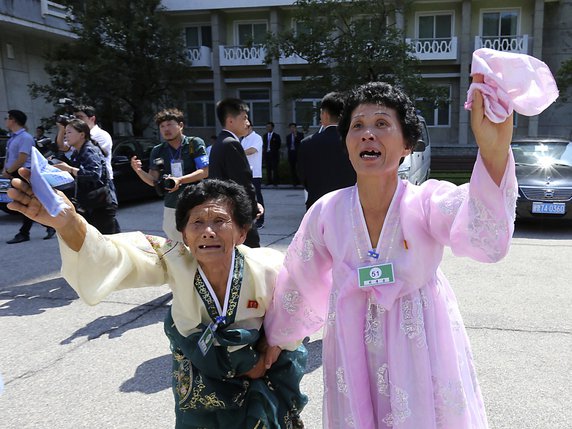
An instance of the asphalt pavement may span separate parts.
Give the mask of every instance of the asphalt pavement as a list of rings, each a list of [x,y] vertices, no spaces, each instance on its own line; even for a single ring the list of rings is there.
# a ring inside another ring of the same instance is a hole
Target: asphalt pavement
[[[0,370],[5,386],[0,398],[0,428],[71,428],[169,428],[174,426],[174,404],[170,386],[170,355],[168,342],[163,333],[162,321],[170,303],[170,294],[167,286],[117,292],[95,307],[85,305],[59,275],[60,261],[57,240],[42,240],[46,229],[34,224],[30,242],[11,245],[3,244],[16,233],[20,225],[18,217],[0,213]],[[487,265],[456,257],[446,250],[442,267],[457,295],[471,342],[491,429],[563,429],[572,427],[572,293],[571,289],[572,225],[546,226],[518,225],[510,254],[500,263]],[[290,242],[304,213],[303,194],[301,188],[263,188],[267,210],[265,227],[260,231],[262,244],[284,251]],[[310,398],[302,416],[307,428],[320,428],[322,395],[321,336],[319,331],[309,340],[310,362],[301,386]],[[118,218],[124,231],[138,230],[161,235],[162,201],[150,200],[122,206]]]

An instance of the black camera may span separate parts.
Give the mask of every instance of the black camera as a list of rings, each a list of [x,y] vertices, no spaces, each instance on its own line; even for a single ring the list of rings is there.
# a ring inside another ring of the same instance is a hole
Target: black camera
[[[74,107],[74,103],[72,99],[66,98],[59,99],[57,104],[64,107],[66,113],[56,115],[55,119],[56,123],[62,124],[64,127],[68,124],[70,120],[75,119],[75,117],[73,114]]]
[[[164,196],[165,192],[175,187],[176,184],[174,179],[172,179],[168,174],[163,174],[164,168],[164,160],[161,158],[157,158],[153,160],[154,169],[158,171],[159,175],[159,179],[154,182],[154,186],[156,191],[159,196]]]

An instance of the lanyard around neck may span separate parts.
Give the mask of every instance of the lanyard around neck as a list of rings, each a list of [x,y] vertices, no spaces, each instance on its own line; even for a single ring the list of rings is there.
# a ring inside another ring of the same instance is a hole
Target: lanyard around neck
[[[224,303],[223,307],[221,308],[218,298],[200,265],[198,266],[198,270],[206,286],[208,291],[216,306],[217,310],[219,314],[222,318],[226,318],[229,303],[230,291],[232,282],[235,263],[235,254],[233,251],[230,269],[228,277]]]

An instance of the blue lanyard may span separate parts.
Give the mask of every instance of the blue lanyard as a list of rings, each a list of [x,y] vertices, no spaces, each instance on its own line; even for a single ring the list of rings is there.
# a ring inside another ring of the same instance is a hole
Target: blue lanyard
[[[173,151],[172,147],[168,144],[168,146],[167,146],[169,150],[170,160],[180,160],[181,158],[182,141],[181,144],[178,149],[174,151],[174,157],[173,155]]]

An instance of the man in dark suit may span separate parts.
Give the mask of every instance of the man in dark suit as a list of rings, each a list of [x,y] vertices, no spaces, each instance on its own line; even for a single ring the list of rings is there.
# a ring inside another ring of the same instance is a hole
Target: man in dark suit
[[[337,126],[343,107],[343,99],[341,94],[333,92],[328,94],[322,99],[320,111],[321,128],[319,132],[303,139],[300,145],[298,157],[298,173],[308,194],[306,204],[307,211],[320,197],[331,191],[351,186],[356,183],[356,174],[350,162],[345,144],[341,139]]]
[[[275,126],[273,122],[268,122],[266,126],[267,132],[263,137],[263,151],[267,174],[267,185],[271,185],[277,186],[279,182],[279,174],[278,169],[280,158],[281,136],[273,131]]]
[[[293,122],[289,124],[290,133],[287,136],[286,141],[288,152],[288,160],[290,168],[292,184],[295,188],[299,183],[297,172],[297,164],[298,152],[300,143],[304,137],[303,133],[297,130],[297,124]]]
[[[257,203],[255,187],[252,182],[252,172],[248,161],[239,139],[247,134],[249,125],[248,114],[248,107],[241,99],[227,98],[218,102],[216,106],[217,116],[223,128],[222,132],[218,135],[216,143],[212,147],[209,158],[209,177],[224,180],[232,180],[244,187],[252,202],[253,223],[244,244],[250,247],[260,247],[260,238],[254,222],[257,215],[263,212],[262,206]]]

